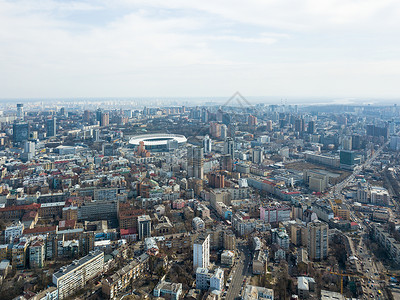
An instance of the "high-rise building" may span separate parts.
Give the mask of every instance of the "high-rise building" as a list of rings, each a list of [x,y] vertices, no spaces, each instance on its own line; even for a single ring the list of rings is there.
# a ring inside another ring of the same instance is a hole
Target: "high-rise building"
[[[311,222],[307,224],[308,234],[308,238],[307,249],[310,259],[316,261],[322,260],[328,258],[328,224],[324,222],[317,220],[318,221]]]
[[[271,120],[268,120],[266,123],[266,130],[268,131],[272,131],[273,129],[273,125]]]
[[[35,149],[36,147],[34,142],[29,141],[25,141],[24,146],[24,151],[21,156],[21,157],[24,161],[28,161],[32,159],[35,155]]]
[[[257,124],[257,117],[253,116],[254,115],[249,115],[248,118],[248,125],[251,126],[256,126]]]
[[[29,124],[25,122],[17,122],[13,124],[13,139],[14,143],[24,142],[24,141],[28,140],[29,136]]]
[[[347,150],[351,151],[352,149],[352,136],[344,136],[342,140],[342,146],[343,150]]]
[[[187,165],[188,177],[192,177],[200,179],[203,179],[204,175],[204,158],[203,149],[202,147],[194,146],[188,146],[187,149]]]
[[[224,142],[224,154],[229,154],[233,160],[235,158],[234,156],[235,152],[234,154],[235,149],[234,144],[235,144],[233,139],[231,138],[226,138]]]
[[[224,188],[225,186],[225,177],[223,174],[217,173],[209,173],[208,176],[209,183],[210,187],[215,188]]]
[[[225,124],[221,124],[223,125],[220,125],[220,138],[223,139],[227,138],[228,136],[228,128]]]
[[[108,126],[109,124],[109,113],[102,113],[101,116],[100,126]]]
[[[300,119],[296,119],[295,122],[295,131],[298,132],[304,132],[305,127],[304,122],[304,121],[301,117]]]
[[[315,122],[313,121],[309,121],[308,124],[307,132],[310,134],[314,134],[315,132]]]
[[[51,119],[47,119],[46,122],[46,127],[47,137],[57,136],[56,135],[56,118],[54,117]]]
[[[212,150],[212,142],[209,136],[207,135],[206,135],[203,140],[203,143],[204,153],[210,153]]]
[[[100,125],[102,116],[102,111],[100,108],[96,110],[96,120]]]
[[[341,168],[349,169],[353,169],[356,163],[356,158],[355,154],[357,154],[353,151],[345,150],[341,150],[340,153],[340,164]]]
[[[252,151],[252,162],[256,164],[260,164],[262,163],[264,158],[263,151],[260,147],[255,147]]]
[[[91,111],[87,110],[85,110],[83,114],[83,121],[86,122],[90,122],[91,115]]]
[[[17,104],[17,119],[22,120],[24,119],[24,115],[23,104]]]
[[[143,215],[138,217],[138,230],[139,238],[140,240],[144,240],[146,238],[151,236],[151,220],[150,216],[146,215]]]
[[[228,154],[224,155],[221,155],[220,162],[220,169],[222,170],[226,170],[231,172],[233,168],[232,161],[232,157]]]
[[[194,242],[193,247],[193,266],[194,270],[197,270],[197,268],[208,268],[210,264],[209,258],[210,252],[210,235],[202,232]]]

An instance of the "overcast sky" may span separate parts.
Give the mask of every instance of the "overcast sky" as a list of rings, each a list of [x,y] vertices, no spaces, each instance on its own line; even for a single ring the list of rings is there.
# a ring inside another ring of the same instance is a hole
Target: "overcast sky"
[[[307,97],[358,98],[397,98],[400,94],[400,0],[311,0],[307,1],[285,0],[238,1],[234,0],[145,0],[131,1],[125,0],[105,1],[0,0],[0,98],[102,97],[189,96],[231,96],[236,90],[247,96],[270,96],[289,99]]]

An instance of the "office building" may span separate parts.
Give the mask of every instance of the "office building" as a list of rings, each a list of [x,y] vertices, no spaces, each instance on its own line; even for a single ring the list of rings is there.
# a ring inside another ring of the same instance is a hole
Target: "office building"
[[[51,119],[47,119],[46,122],[46,133],[47,137],[51,137],[56,136],[56,118],[54,117]]]
[[[18,143],[23,142],[29,139],[29,124],[25,122],[17,122],[13,124],[13,141],[14,143]]]
[[[320,221],[315,221],[307,224],[308,234],[308,240],[307,249],[309,256],[311,260],[316,261],[322,260],[327,258],[328,254],[328,224],[324,222]]]
[[[325,173],[321,172],[317,170],[305,170],[303,173],[303,180],[309,187],[309,189],[315,192],[321,192],[325,191],[328,187],[329,183],[329,176]]]
[[[203,179],[204,175],[204,158],[203,149],[202,147],[194,146],[188,146],[187,149],[187,165],[188,177],[192,177],[200,179]]]
[[[22,120],[24,119],[24,115],[23,104],[17,104],[17,119]]]
[[[210,250],[210,235],[202,232],[194,242],[193,247],[193,266],[194,270],[197,270],[197,268],[208,268],[209,264],[210,264],[209,260]]]
[[[139,238],[140,240],[144,240],[146,238],[151,236],[151,220],[150,216],[146,215],[143,215],[138,217],[138,230]]]
[[[71,264],[63,267],[58,271],[53,274],[53,284],[57,287],[58,291],[59,300],[65,299],[74,293],[78,290],[84,288],[87,282],[103,272],[104,262],[104,252],[99,250],[90,252],[87,256],[75,261]]]
[[[340,153],[340,167],[346,169],[353,169],[354,165],[355,167],[356,161],[355,152],[353,151],[345,150],[341,150]]]

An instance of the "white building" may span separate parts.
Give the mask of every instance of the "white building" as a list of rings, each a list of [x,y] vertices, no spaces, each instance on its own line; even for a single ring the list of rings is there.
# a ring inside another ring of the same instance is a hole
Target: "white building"
[[[45,256],[45,246],[44,241],[40,240],[34,240],[29,247],[29,264],[31,268],[41,268],[44,266]]]
[[[175,283],[167,282],[163,280],[161,280],[154,289],[152,294],[156,297],[167,297],[170,299],[177,300],[179,299],[181,294],[182,294],[182,284],[180,283]]]
[[[222,291],[224,284],[224,271],[222,270],[223,269],[217,268],[212,276],[211,275],[210,282],[210,290],[212,291],[216,290],[218,291]]]
[[[199,217],[195,217],[192,221],[192,223],[193,229],[197,231],[197,230],[201,230],[205,228],[205,222]]]
[[[193,267],[196,271],[198,267],[202,268],[208,268],[209,264],[210,246],[210,235],[208,234],[201,234],[195,241],[193,245]]]
[[[245,291],[243,296],[242,299],[245,300],[273,300],[274,298],[274,293],[272,289],[249,285],[246,285]]]
[[[5,242],[8,243],[12,243],[12,241],[16,238],[21,236],[23,232],[24,228],[24,225],[20,222],[17,223],[6,228],[4,232],[5,236]]]
[[[210,153],[212,150],[212,141],[208,135],[206,135],[203,140],[203,143],[204,153]]]
[[[66,298],[85,286],[87,282],[103,272],[104,260],[104,252],[100,251],[93,251],[86,256],[78,260],[76,260],[71,264],[67,266],[62,267],[59,271],[53,274],[53,284],[57,287],[58,291],[59,300]]]
[[[222,269],[218,268],[213,272],[209,270],[206,268],[197,268],[196,271],[196,289],[206,290],[210,289],[212,291],[222,291],[224,284],[224,273]]]

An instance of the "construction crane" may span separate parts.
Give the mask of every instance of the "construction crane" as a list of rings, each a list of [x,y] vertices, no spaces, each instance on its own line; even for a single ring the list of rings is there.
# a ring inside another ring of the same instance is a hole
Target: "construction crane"
[[[343,277],[347,276],[348,277],[355,277],[359,278],[368,279],[368,278],[362,275],[354,274],[350,274],[334,272],[332,272],[332,271],[328,273],[335,275],[340,276],[341,280],[340,285],[341,283],[341,293],[343,296]]]

